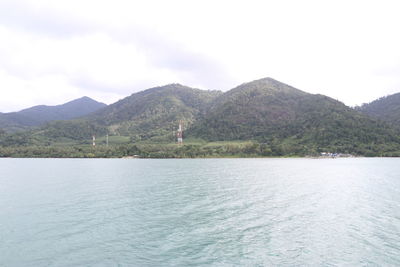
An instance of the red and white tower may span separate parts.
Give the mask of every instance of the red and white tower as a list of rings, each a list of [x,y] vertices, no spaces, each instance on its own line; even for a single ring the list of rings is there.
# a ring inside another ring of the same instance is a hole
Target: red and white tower
[[[178,144],[182,144],[183,142],[183,130],[182,121],[179,121],[179,125],[176,136],[177,138],[177,142]]]

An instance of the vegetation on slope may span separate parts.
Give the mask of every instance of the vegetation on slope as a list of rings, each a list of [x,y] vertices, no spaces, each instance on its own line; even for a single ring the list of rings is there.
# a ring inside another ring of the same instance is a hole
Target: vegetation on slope
[[[379,119],[390,123],[396,126],[396,127],[400,127],[400,93],[387,96],[378,99],[372,102],[367,104],[363,104],[363,105],[355,109],[371,117]]]
[[[294,150],[298,153],[304,153],[301,151],[339,151],[345,153],[372,154],[378,154],[384,151],[390,151],[399,149],[400,138],[397,132],[384,123],[370,118],[352,109],[337,101],[325,96],[309,94],[269,78],[266,78],[242,85],[219,97],[203,120],[197,122],[187,134],[211,141],[220,140],[254,140],[271,145],[287,144],[281,153],[286,154]]]
[[[149,89],[132,95],[81,119],[51,122],[37,130],[15,134],[0,133],[0,156],[35,156],[116,157],[138,155],[142,157],[158,157],[162,158],[179,157],[292,156],[315,156],[323,152],[330,152],[369,156],[400,156],[400,143],[399,132],[384,122],[370,117],[346,106],[342,103],[325,96],[309,94],[269,78],[266,78],[241,85],[223,94],[217,91],[204,91],[175,84]],[[185,145],[176,146],[173,132],[180,120],[184,121],[185,131]],[[91,136],[96,134],[97,144],[96,148],[91,147]],[[109,135],[109,146],[105,145],[105,135]]]
[[[171,84],[165,86],[153,88],[134,94],[117,102],[102,110],[92,115],[89,119],[100,125],[106,126],[111,134],[125,135],[130,136],[136,141],[150,139],[173,140],[172,132],[177,128],[177,122],[182,120],[187,129],[191,124],[205,113],[210,103],[213,99],[222,93],[218,91],[207,91],[188,87],[177,84]]]
[[[34,126],[42,125],[47,122],[58,120],[68,120],[87,115],[106,106],[105,104],[96,101],[88,97],[83,97],[78,99],[71,101],[61,105],[51,106],[40,105],[25,109],[18,112],[4,113],[0,113],[0,128],[12,132],[23,130],[26,130]]]

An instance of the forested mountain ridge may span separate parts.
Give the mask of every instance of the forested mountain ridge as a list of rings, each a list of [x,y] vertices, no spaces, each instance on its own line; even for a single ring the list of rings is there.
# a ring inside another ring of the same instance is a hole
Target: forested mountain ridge
[[[52,106],[40,105],[25,109],[18,112],[0,113],[0,128],[10,132],[27,129],[27,128],[41,125],[47,122],[58,120],[69,120],[87,115],[106,106],[106,104],[98,102],[88,97],[81,97],[83,98],[76,99],[60,105]]]
[[[243,84],[227,92],[215,99],[203,120],[197,122],[190,131],[191,135],[200,136],[209,140],[253,139],[261,134],[270,134],[270,131],[266,132],[267,128],[271,130],[277,130],[279,126],[295,119],[295,111],[292,105],[296,104],[298,100],[308,94],[304,92],[270,78],[265,78],[258,80]]]
[[[142,152],[148,155],[166,156],[171,157],[188,153],[192,155],[238,155],[286,156],[291,155],[316,155],[324,151],[361,155],[388,156],[400,155],[400,132],[385,122],[368,116],[343,104],[338,101],[323,95],[307,93],[268,77],[243,84],[227,92],[199,90],[178,84],[172,84],[148,89],[131,95],[117,102],[79,119],[50,122],[38,129],[32,131],[14,135],[0,134],[0,145],[12,146],[51,145],[69,144],[76,145],[90,145],[92,134],[104,144],[106,135],[110,136],[110,140],[116,144],[135,145],[143,145]],[[186,146],[180,148],[170,148],[176,141],[174,134],[179,121],[183,121],[185,133]],[[205,144],[222,142],[214,148]],[[247,143],[244,147],[234,142]],[[154,147],[148,144],[159,144]],[[153,152],[148,152],[149,146]],[[175,154],[175,149],[181,151]]]
[[[80,140],[87,139],[93,135],[101,136],[105,134],[123,136],[128,136],[131,140],[136,141],[152,139],[154,141],[174,141],[173,131],[176,130],[178,121],[183,121],[185,127],[189,127],[194,121],[203,116],[213,99],[223,93],[219,91],[209,91],[192,88],[178,84],[170,84],[168,85],[152,88],[133,94],[83,118],[76,120],[51,122],[36,133],[51,139],[67,138],[75,140]]]
[[[178,84],[170,84],[168,85],[152,88],[136,93],[117,102],[98,112],[97,112],[88,117],[98,124],[107,126],[112,134],[133,135],[140,139],[145,139],[157,136],[171,135],[172,130],[177,127],[177,121],[182,120],[184,124],[188,127],[196,120],[204,115],[211,102],[223,92],[219,91],[209,91],[192,88]]]
[[[370,103],[364,104],[356,108],[359,111],[369,116],[388,122],[396,126],[396,127],[400,127],[400,93],[390,95],[386,96],[373,101]]]
[[[310,94],[270,78],[266,78],[240,85],[217,98],[203,120],[198,121],[188,130],[188,134],[211,141],[222,140],[258,140],[259,142],[279,145],[284,144],[292,149],[319,150],[341,150],[347,152],[360,151],[370,146],[378,147],[397,146],[400,141],[398,132],[391,128],[387,124],[378,121],[356,111],[340,102],[326,96]]]

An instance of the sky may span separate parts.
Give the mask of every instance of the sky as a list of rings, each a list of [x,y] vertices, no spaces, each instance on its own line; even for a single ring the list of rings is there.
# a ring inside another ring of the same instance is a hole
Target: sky
[[[79,0],[0,0],[0,112],[11,112],[39,104],[56,105],[84,96],[109,104],[144,89],[172,83],[178,83],[201,89],[226,91],[246,82],[266,77],[273,78],[307,92],[323,94],[339,100],[350,106],[358,105],[386,95],[400,92],[400,15],[400,2],[384,0],[371,1],[344,0],[329,1],[319,0],[240,1],[208,0],[148,0],[144,1],[124,0],[103,1]]]

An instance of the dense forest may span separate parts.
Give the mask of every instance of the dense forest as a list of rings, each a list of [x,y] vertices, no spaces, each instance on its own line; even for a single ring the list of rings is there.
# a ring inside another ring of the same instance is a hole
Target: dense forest
[[[391,124],[396,127],[400,128],[400,93],[387,96],[378,99],[370,103],[364,104],[359,107],[356,107],[357,110],[367,115],[387,122]]]
[[[7,131],[12,132],[27,130],[35,126],[43,125],[44,123],[57,120],[68,120],[85,116],[106,106],[106,104],[98,102],[88,97],[83,97],[68,102],[64,104],[53,106],[39,105],[16,112],[4,113],[0,113],[0,128]]]
[[[243,84],[227,92],[200,90],[176,84],[153,88],[137,93],[82,117],[71,120],[52,120],[43,125],[23,131],[13,132],[0,130],[0,157],[127,157],[131,156],[145,158],[218,157],[274,157],[319,156],[322,152],[326,152],[359,156],[400,156],[400,134],[398,128],[392,125],[397,121],[385,121],[377,115],[369,114],[366,106],[354,109],[326,96],[310,94],[270,78],[266,78]],[[184,123],[184,145],[176,144],[175,132],[180,121]],[[374,103],[375,114],[383,111],[385,106],[393,110],[400,105],[399,101],[392,100],[389,105],[380,105],[378,109]],[[96,136],[96,146],[92,147],[92,136]]]

